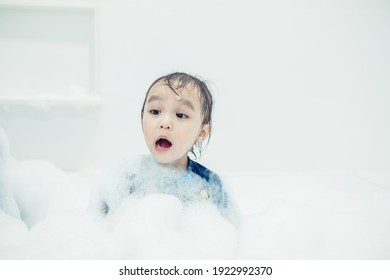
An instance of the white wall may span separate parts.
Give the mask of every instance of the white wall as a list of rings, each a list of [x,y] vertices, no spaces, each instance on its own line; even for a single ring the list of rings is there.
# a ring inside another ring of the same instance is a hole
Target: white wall
[[[390,169],[390,75],[390,2],[377,0],[349,1],[209,1],[147,0],[139,1],[113,0],[99,2],[98,56],[98,92],[104,101],[98,112],[89,113],[94,120],[85,121],[86,130],[61,132],[75,135],[73,141],[81,143],[79,147],[67,146],[68,141],[63,140],[61,152],[45,153],[45,157],[68,169],[79,168],[97,160],[114,160],[126,154],[146,153],[139,116],[145,92],[151,82],[159,76],[172,71],[184,71],[201,76],[211,81],[216,100],[215,129],[206,154],[201,161],[214,169],[221,170],[250,169],[254,170],[275,169],[312,170]],[[15,145],[18,133],[13,130],[24,128],[10,125],[13,121],[2,111],[0,122],[10,136],[13,153],[21,160],[24,156]],[[44,138],[56,124],[52,117],[39,134]],[[62,115],[58,119],[58,124],[64,123],[70,116]],[[69,158],[73,151],[77,151],[73,162]],[[77,121],[78,112],[71,117]],[[27,150],[25,141],[23,150]]]

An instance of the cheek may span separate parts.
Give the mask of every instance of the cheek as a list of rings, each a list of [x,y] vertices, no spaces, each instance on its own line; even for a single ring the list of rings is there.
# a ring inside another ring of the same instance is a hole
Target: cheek
[[[151,132],[151,122],[146,118],[144,118],[142,122],[142,127],[143,133],[145,137],[145,138],[150,136]]]
[[[181,133],[181,135],[186,139],[183,139],[189,147],[190,146],[191,146],[197,141],[198,137],[198,129],[197,129],[191,128],[193,129],[189,129],[184,132]]]
[[[143,129],[149,128],[151,126],[152,122],[152,121],[149,116],[146,115],[146,117],[145,115],[142,121],[142,125]]]

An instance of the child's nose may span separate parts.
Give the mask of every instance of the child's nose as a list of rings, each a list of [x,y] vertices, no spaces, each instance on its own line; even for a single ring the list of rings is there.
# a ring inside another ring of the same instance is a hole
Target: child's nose
[[[164,120],[163,118],[160,124],[160,128],[164,129],[168,129],[168,130],[172,129],[172,123],[169,117],[165,117]]]
[[[160,128],[165,129],[171,129],[171,126],[170,125],[162,124],[161,123]]]

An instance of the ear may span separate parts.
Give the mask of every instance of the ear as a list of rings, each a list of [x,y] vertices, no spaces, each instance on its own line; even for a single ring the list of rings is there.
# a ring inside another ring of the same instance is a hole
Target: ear
[[[212,127],[211,124],[206,124],[204,125],[203,125],[199,133],[197,140],[197,142],[201,142],[205,140],[209,135],[211,131]]]

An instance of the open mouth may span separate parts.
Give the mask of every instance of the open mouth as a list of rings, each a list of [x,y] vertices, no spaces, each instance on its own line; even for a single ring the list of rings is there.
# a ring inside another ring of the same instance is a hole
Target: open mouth
[[[156,144],[155,142],[157,148],[160,149],[167,149],[171,147],[172,145],[172,143],[168,140],[164,138],[159,138],[156,142]]]

